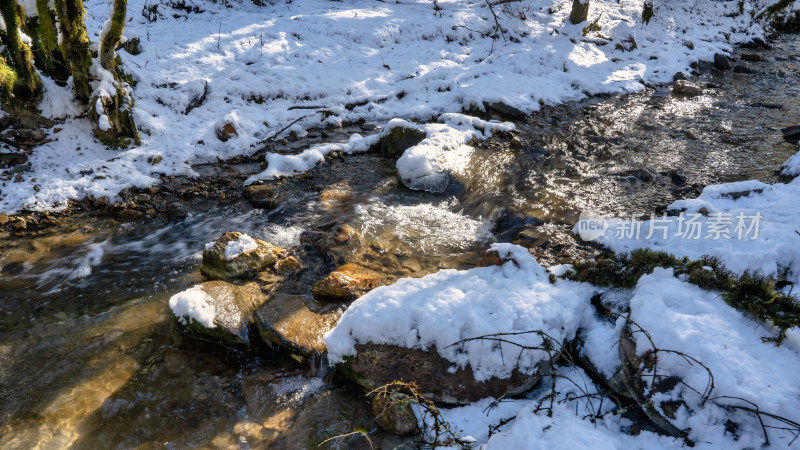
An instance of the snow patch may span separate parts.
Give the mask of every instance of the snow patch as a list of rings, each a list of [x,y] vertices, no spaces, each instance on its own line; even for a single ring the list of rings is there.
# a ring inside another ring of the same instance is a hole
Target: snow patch
[[[204,291],[200,285],[195,286],[172,296],[169,301],[169,305],[171,310],[181,323],[188,326],[192,320],[202,325],[207,328],[213,328],[216,312],[210,296]]]
[[[235,241],[231,241],[226,244],[225,253],[226,260],[230,261],[245,252],[254,250],[258,248],[258,245],[254,239],[248,235],[243,234]]]

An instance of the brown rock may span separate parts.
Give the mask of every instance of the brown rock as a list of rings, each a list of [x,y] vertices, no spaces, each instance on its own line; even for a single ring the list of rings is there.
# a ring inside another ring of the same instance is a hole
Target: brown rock
[[[7,214],[5,213],[0,213],[0,225],[4,225],[8,223],[9,222],[9,218]]]
[[[376,287],[381,283],[382,275],[376,272],[356,264],[346,264],[339,267],[322,280],[314,284],[311,292],[318,298],[333,300],[353,300],[357,298]]]
[[[289,256],[279,258],[275,264],[275,272],[279,275],[283,276],[287,276],[295,274],[299,272],[303,269],[302,265],[298,259],[294,256]]]
[[[254,239],[258,246],[255,250],[246,251],[229,260],[225,255],[225,250],[228,243],[238,240],[242,234],[237,232],[227,232],[222,235],[207,249],[203,253],[203,259],[200,269],[201,273],[212,279],[226,280],[253,274],[274,265],[278,257],[285,250],[258,239]]]
[[[679,80],[674,82],[673,87],[673,94],[681,94],[687,96],[700,96],[703,92],[702,88],[695,84],[685,80]]]
[[[260,335],[265,340],[288,348],[305,358],[325,352],[326,347],[322,338],[325,333],[333,328],[341,315],[338,311],[320,314],[311,311],[306,304],[306,300],[303,296],[283,294],[277,294],[256,312],[254,316],[256,325]]]
[[[408,128],[399,126],[389,130],[385,130],[383,135],[375,147],[379,152],[387,156],[401,156],[405,150],[418,144],[426,138],[426,133],[420,129],[414,128]]]
[[[244,196],[255,208],[272,209],[278,206],[282,200],[282,196],[275,191],[274,186],[270,185],[250,185],[244,188]]]
[[[394,346],[368,343],[356,345],[356,355],[349,361],[351,373],[355,374],[355,381],[370,391],[397,380],[415,383],[421,395],[438,402],[453,404],[468,404],[487,397],[497,398],[521,386],[538,381],[538,376],[531,378],[515,370],[510,377],[505,379],[493,378],[480,382],[475,380],[471,367],[461,368],[452,371],[453,363],[441,357],[435,349],[428,351]],[[540,365],[539,374],[549,373],[549,362],[543,361]]]

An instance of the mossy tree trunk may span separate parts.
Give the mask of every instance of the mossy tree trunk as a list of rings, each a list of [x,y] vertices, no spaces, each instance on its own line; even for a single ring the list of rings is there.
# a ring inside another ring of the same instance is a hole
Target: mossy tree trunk
[[[54,11],[50,10],[49,4],[48,0],[36,0],[37,14],[35,30],[36,34],[36,59],[40,66],[47,75],[62,79],[66,78],[67,75],[64,66],[64,62],[58,44],[57,32],[54,17]]]
[[[11,70],[8,66],[2,69],[4,81],[8,83],[13,79],[13,86],[10,92],[7,92],[6,99],[12,96],[33,99],[41,93],[41,81],[33,64],[33,56],[31,50],[22,40],[20,29],[21,18],[25,16],[24,11],[14,0],[0,0],[0,12],[6,25],[6,31],[3,36],[3,40],[7,47],[13,63],[15,70]]]
[[[102,90],[92,98],[89,104],[90,117],[92,118],[95,136],[106,144],[114,147],[125,146],[132,140],[138,144],[139,138],[132,112],[133,100],[130,94],[130,87],[122,78],[118,68],[119,62],[115,50],[119,43],[124,29],[127,7],[127,0],[115,0],[111,19],[105,25],[100,37],[99,58],[101,66],[113,79],[113,93]]]
[[[73,78],[73,87],[76,98],[83,102],[89,102],[91,94],[91,88],[89,82],[89,69],[92,63],[89,47],[89,40],[84,21],[85,12],[82,0],[54,0],[61,33],[61,49],[64,59]]]

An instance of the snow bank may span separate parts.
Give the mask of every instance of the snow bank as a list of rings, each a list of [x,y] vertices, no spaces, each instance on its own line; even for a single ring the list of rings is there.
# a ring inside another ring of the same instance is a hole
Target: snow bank
[[[657,217],[643,222],[614,218],[601,221],[606,229],[595,241],[601,243],[617,253],[625,253],[637,248],[646,247],[696,259],[706,255],[718,257],[732,270],[741,273],[748,270],[775,277],[779,276],[784,269],[789,269],[789,279],[800,283],[800,236],[796,232],[800,227],[800,210],[797,206],[800,195],[800,177],[786,184],[769,185],[755,180],[707,186],[698,198],[673,202],[668,209],[683,212],[683,216]],[[582,224],[578,223],[574,230],[578,234]]]
[[[737,397],[756,403],[761,410],[797,420],[798,416],[797,406],[800,402],[800,386],[796,381],[796,374],[800,372],[800,361],[796,338],[779,347],[762,341],[760,337],[775,334],[747,317],[724,302],[717,293],[706,291],[675,278],[670,269],[656,269],[653,274],[641,277],[630,303],[631,318],[649,332],[656,346],[660,348],[680,351],[697,359],[713,372],[715,388],[711,397]],[[676,424],[680,429],[693,428],[689,438],[699,442],[723,442],[725,423],[731,414],[714,404],[750,406],[741,400],[723,398],[701,405],[701,397],[685,385],[702,392],[708,382],[708,375],[700,366],[688,364],[680,355],[659,354],[659,374],[679,376],[684,382],[663,398],[681,396],[693,414],[688,414],[685,406],[678,410]],[[757,419],[751,416],[746,419],[743,436],[736,445],[740,448],[757,448],[764,442]],[[652,348],[643,333],[635,333],[637,349],[640,354]]]
[[[519,349],[508,344],[488,345],[483,342],[471,342],[456,346],[450,346],[461,340],[499,332],[545,331],[558,341],[572,338],[589,306],[588,300],[596,289],[589,285],[565,281],[550,284],[547,272],[524,248],[508,244],[492,244],[501,256],[513,259],[501,267],[484,267],[465,271],[445,270],[417,279],[401,279],[392,285],[377,288],[354,302],[346,311],[335,328],[324,336],[330,362],[342,362],[344,356],[356,354],[355,344],[368,342],[435,351],[458,367],[469,365],[478,381],[494,377],[507,378],[516,366],[524,373],[531,373],[547,353],[527,350],[521,354]],[[518,343],[533,346],[541,344],[541,339],[535,334],[518,336]]]
[[[762,33],[758,25],[749,25],[749,1],[744,15],[725,17],[737,9],[735,2],[680,0],[661,5],[649,26],[641,25],[642,0],[593,3],[589,19],[601,28],[596,35],[582,36],[584,24],[572,25],[566,19],[572,2],[565,0],[525,0],[496,7],[507,39],[483,37],[494,33],[495,21],[485,2],[439,0],[440,14],[434,15],[430,0],[395,3],[355,0],[342,3],[321,0],[258,6],[249,1],[202,2],[202,14],[165,9],[154,23],[136,12],[126,24],[125,35],[145,36],[139,56],[119,51],[125,69],[136,80],[134,116],[142,132],[142,146],[110,152],[92,138],[89,119],[79,117],[80,105],[64,105],[61,94],[69,91],[46,82],[43,113],[67,118],[49,133],[54,141],[38,147],[30,160],[33,170],[11,189],[1,189],[0,212],[63,207],[65,201],[90,195],[114,197],[122,188],[155,184],[159,175],[195,175],[190,165],[254,152],[260,143],[296,120],[293,131],[363,119],[384,123],[395,117],[426,121],[442,114],[484,108],[484,103],[501,102],[524,111],[536,111],[543,105],[579,100],[593,94],[634,92],[643,89],[642,82],[669,82],[676,71],[685,71],[698,59],[710,60],[714,53],[731,51],[731,44]],[[312,168],[327,149],[316,149],[314,154],[273,156],[262,179]],[[97,41],[111,10],[106,0],[85,0],[90,40]],[[218,119],[234,112],[240,122],[235,136],[223,143],[216,137],[214,126]],[[423,156],[403,169],[424,175],[432,158]],[[639,46],[630,52],[615,49],[617,42],[633,36]],[[142,11],[149,0],[129,0],[130,12]],[[163,159],[158,165],[148,163],[155,155]],[[682,42],[693,41],[694,51]]]
[[[198,285],[172,296],[169,301],[169,305],[171,310],[181,323],[188,325],[193,320],[208,328],[215,327],[214,320],[216,313],[211,297]]]

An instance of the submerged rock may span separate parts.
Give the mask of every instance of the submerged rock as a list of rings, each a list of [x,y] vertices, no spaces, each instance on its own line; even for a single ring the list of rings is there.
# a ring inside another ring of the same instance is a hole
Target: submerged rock
[[[285,249],[280,248],[261,240],[252,238],[239,232],[226,232],[216,240],[207,244],[203,255],[203,259],[200,271],[210,279],[227,280],[234,278],[251,275],[273,265]]]
[[[315,296],[319,298],[333,300],[353,300],[368,292],[379,285],[383,275],[357,264],[346,264],[337,268],[326,277],[313,285],[312,291]]]
[[[279,294],[274,296],[260,308],[256,311],[254,316],[257,329],[262,339],[285,347],[293,351],[303,359],[309,358],[315,354],[322,354],[327,350],[322,338],[324,334],[333,328],[341,315],[341,311],[334,311],[326,313],[317,313],[308,308],[305,297],[298,295]]]
[[[427,351],[389,345],[368,343],[356,345],[357,353],[346,361],[344,372],[367,390],[371,391],[397,380],[415,383],[421,395],[438,402],[460,405],[468,404],[487,397],[498,398],[523,386],[533,386],[542,374],[549,373],[550,361],[541,361],[537,374],[531,377],[526,376],[515,370],[509,378],[491,378],[485,381],[476,381],[471,367],[452,369],[454,364],[440,356],[435,349]]]
[[[204,337],[223,344],[238,347],[249,347],[248,327],[253,313],[266,302],[267,298],[257,283],[252,282],[239,286],[223,281],[208,281],[172,296],[168,302],[173,314],[190,334]]]

